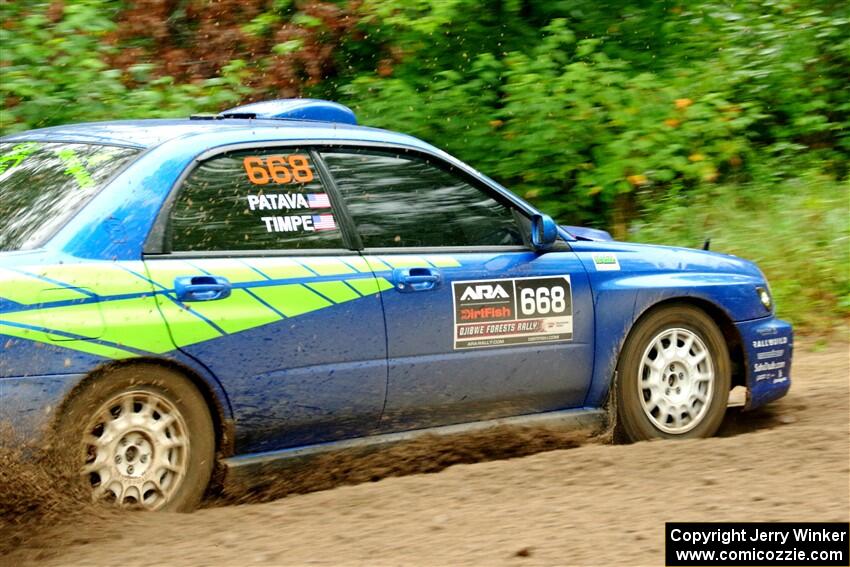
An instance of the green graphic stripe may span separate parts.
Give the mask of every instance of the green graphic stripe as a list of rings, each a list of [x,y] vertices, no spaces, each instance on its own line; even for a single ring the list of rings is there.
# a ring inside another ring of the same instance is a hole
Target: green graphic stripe
[[[280,316],[257,300],[244,290],[234,289],[228,298],[221,300],[191,303],[191,309],[217,325],[224,331],[229,334],[235,333],[281,320]],[[194,318],[198,323],[206,325],[204,321]]]
[[[263,282],[262,274],[273,280],[309,278],[315,275],[328,276],[390,271],[394,268],[435,266],[447,268],[461,266],[458,261],[448,256],[391,255],[380,257],[364,257],[352,255],[338,258],[324,257],[302,259],[300,263],[292,258],[208,259],[190,262],[181,260],[161,260],[144,263],[140,262],[99,262],[30,267],[23,269],[24,273],[0,268],[0,297],[26,305],[85,298],[87,294],[79,290],[89,290],[105,300],[114,295],[143,294],[151,291],[150,283],[134,274],[145,274],[164,289],[173,289],[175,277],[209,275],[225,276],[231,283]],[[53,285],[39,278],[43,278],[62,283]]]
[[[376,257],[373,257],[364,257],[364,259],[371,268],[372,271],[376,273],[378,272],[391,271],[392,269],[389,265],[383,262]]]
[[[78,340],[71,340],[57,341],[51,338],[49,334],[44,332],[5,325],[0,320],[0,334],[61,347],[76,351],[103,357],[109,359],[123,359],[138,356],[134,353],[93,342]]]
[[[393,268],[428,267],[430,264],[422,257],[406,255],[394,255],[390,256],[381,256],[379,260]],[[370,262],[372,262],[373,258],[369,258]]]
[[[162,295],[156,295],[156,302],[162,314],[159,318],[167,321],[167,328],[162,330],[167,336],[169,331],[174,344],[180,347],[187,346],[216,338],[222,336],[220,332],[193,314],[189,310],[182,307]]]
[[[29,273],[56,281],[60,281],[68,287],[82,288],[96,292],[102,297],[116,295],[149,293],[152,289],[149,283],[117,265],[111,263],[93,264],[66,264],[26,269]],[[142,262],[124,262],[123,266],[138,273],[144,273],[144,267]]]
[[[307,287],[319,293],[325,297],[338,304],[360,298],[360,296],[356,291],[341,281],[328,281],[326,282],[319,282],[307,284]]]
[[[384,278],[379,277],[375,279],[370,278],[366,279],[350,279],[345,281],[359,293],[364,296],[371,295],[393,288],[393,286],[389,281]]]
[[[174,344],[169,334],[168,329],[157,307],[156,300],[151,295],[139,298],[104,302],[95,305],[100,305],[104,323],[104,332],[100,338],[109,342],[130,347],[139,350],[159,354],[174,350]]]
[[[50,288],[49,301],[60,301],[84,298],[88,296],[75,289],[56,288],[55,285],[40,279],[9,270],[0,268],[0,297],[25,305],[31,305],[45,302],[43,296],[46,290]]]
[[[308,268],[320,276],[330,276],[356,273],[354,269],[347,265],[339,259],[328,257],[316,257],[318,258],[301,259],[300,262]]]
[[[447,268],[462,266],[460,262],[451,256],[440,256],[392,255],[379,256],[381,257],[369,256],[364,258],[369,264],[375,272],[389,271],[394,268],[431,267],[429,266]]]
[[[180,260],[164,260],[144,263],[150,280],[155,282],[165,289],[173,289],[176,277],[186,277],[207,275],[201,268],[193,265],[186,261]],[[253,279],[259,279],[258,276]]]
[[[252,288],[253,293],[277,309],[287,317],[292,317],[324,308],[333,304],[301,284],[285,284],[278,286]]]
[[[288,258],[251,258],[243,260],[246,264],[258,270],[273,280],[285,279],[304,278],[313,277],[315,274],[300,264]]]
[[[0,297],[28,306],[43,304],[42,308],[0,313],[1,334],[69,348],[81,352],[117,359],[136,355],[131,352],[91,341],[100,340],[140,351],[159,354],[202,342],[280,321],[282,316],[293,317],[392,289],[394,285],[386,278],[356,277],[337,280],[273,285],[261,285],[273,280],[366,274],[389,271],[394,267],[438,266],[453,267],[461,265],[451,257],[387,256],[382,258],[351,255],[338,258],[325,257],[294,259],[290,258],[212,259],[190,261],[162,260],[147,262],[97,262],[28,267],[27,274],[0,268]],[[150,282],[135,274],[144,274],[165,289],[173,290],[175,277],[212,274],[237,284],[247,284],[250,291],[235,288],[227,299],[181,305],[160,293],[153,295]],[[90,298],[85,289],[97,294],[102,301],[65,305],[55,303]],[[3,324],[3,320],[54,331],[36,331]],[[88,339],[69,339],[64,333]],[[123,299],[111,298],[127,295],[139,295]]]
[[[349,275],[359,273],[381,272],[390,271],[394,268],[425,267],[433,266],[447,268],[461,266],[460,262],[450,256],[433,256],[395,255],[378,257],[370,256],[365,257],[353,256],[305,258],[300,259],[269,257],[265,258],[227,259],[208,259],[195,261],[163,260],[146,263],[150,279],[167,289],[173,289],[175,277],[194,276],[208,274],[225,277],[232,283],[247,283],[258,281],[261,274],[272,280],[300,279],[321,276]]]
[[[424,258],[429,262],[436,267],[448,268],[453,267],[460,267],[461,263],[453,257],[447,256],[428,256]]]
[[[155,353],[162,353],[175,349],[164,321],[159,313],[154,299],[150,296],[105,302],[99,302],[16,312],[0,315],[0,325],[4,321],[12,322],[50,329],[57,332],[46,335],[53,341],[67,341],[68,339],[59,333],[66,333],[89,339],[97,339],[143,351]]]
[[[99,338],[104,332],[104,322],[98,303],[85,304],[62,307],[23,311],[3,315],[2,320],[50,329],[75,335],[83,338],[92,339]],[[53,340],[64,340],[61,336],[50,335]]]
[[[359,256],[346,256],[341,258],[344,262],[352,267],[359,272],[366,273],[371,273],[371,269],[367,261],[363,257]]]
[[[255,270],[245,263],[232,259],[208,259],[210,260],[196,261],[191,262],[191,265],[211,275],[224,277],[232,283],[242,283],[258,281],[262,276]],[[172,284],[165,287],[173,287],[173,281]]]

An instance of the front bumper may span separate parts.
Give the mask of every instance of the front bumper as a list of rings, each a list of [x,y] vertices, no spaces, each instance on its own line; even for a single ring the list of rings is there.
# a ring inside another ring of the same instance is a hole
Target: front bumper
[[[745,409],[753,409],[784,396],[789,390],[791,383],[790,375],[793,350],[793,332],[790,323],[772,317],[738,323],[737,327],[741,336],[746,374],[747,399]]]

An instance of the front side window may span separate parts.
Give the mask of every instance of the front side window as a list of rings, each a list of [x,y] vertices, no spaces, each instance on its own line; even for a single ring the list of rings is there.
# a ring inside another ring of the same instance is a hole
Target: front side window
[[[418,156],[368,150],[325,151],[322,155],[340,190],[366,248],[394,247],[500,246],[525,245],[523,225],[529,221],[521,214],[497,201],[459,175]]]
[[[12,142],[0,144],[0,251],[32,249],[40,245],[95,195],[112,176],[131,159],[138,154],[140,150],[111,146],[75,143]]]
[[[187,178],[172,208],[170,219],[171,249],[175,251],[208,251],[342,248],[343,244],[337,218],[330,198],[306,149],[272,149],[239,151],[212,158],[200,164]]]

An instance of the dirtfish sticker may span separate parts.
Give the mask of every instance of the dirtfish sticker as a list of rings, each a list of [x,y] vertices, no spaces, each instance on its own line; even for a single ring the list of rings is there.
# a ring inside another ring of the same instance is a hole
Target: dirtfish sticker
[[[592,255],[594,264],[597,271],[619,271],[620,267],[617,256],[612,253],[597,253]]]
[[[559,342],[572,340],[573,324],[571,285],[569,276],[452,282],[454,308],[454,349],[460,349],[525,344],[537,342]]]

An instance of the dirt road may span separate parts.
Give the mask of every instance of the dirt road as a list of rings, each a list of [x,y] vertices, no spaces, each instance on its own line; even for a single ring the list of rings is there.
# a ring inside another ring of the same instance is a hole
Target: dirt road
[[[678,442],[654,442],[623,446],[593,444],[512,459],[453,466],[436,474],[418,474],[293,496],[271,502],[210,507],[189,515],[122,513],[53,528],[41,526],[38,547],[26,543],[3,560],[11,564],[112,566],[169,565],[643,565],[662,565],[664,521],[816,521],[847,521],[850,514],[849,345],[837,343],[815,352],[811,346],[799,346],[793,368],[794,386],[787,398],[757,413],[729,415],[720,438]],[[427,461],[418,470],[430,470]]]

